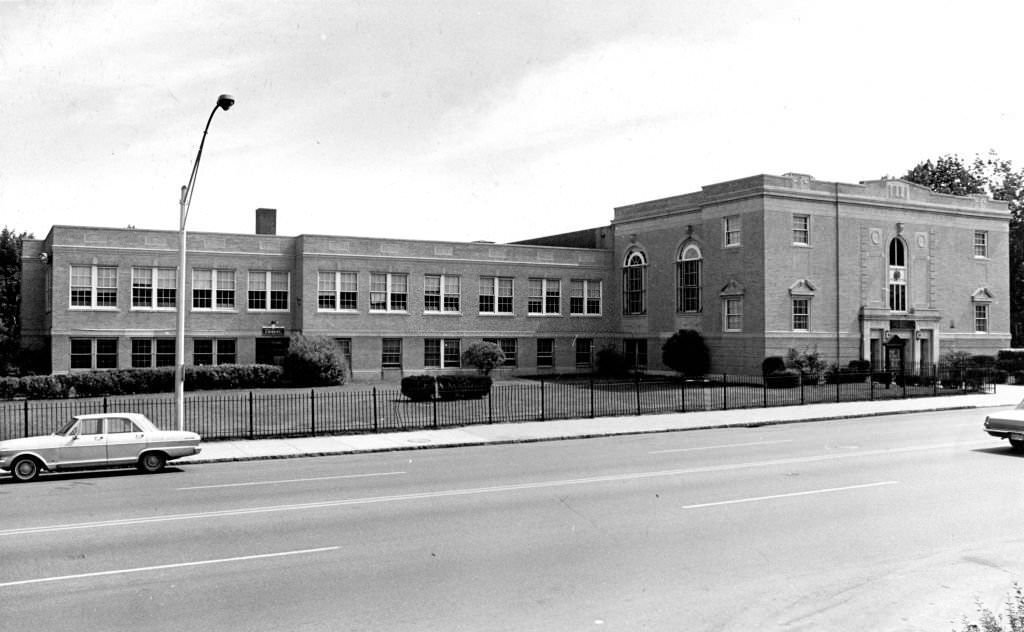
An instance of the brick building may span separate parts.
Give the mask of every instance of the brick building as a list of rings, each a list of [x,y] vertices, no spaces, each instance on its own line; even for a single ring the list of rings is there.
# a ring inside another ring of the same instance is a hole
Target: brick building
[[[982,196],[951,197],[896,179],[851,184],[823,182],[802,174],[761,175],[703,187],[699,192],[616,208],[611,225],[508,244],[439,242],[312,235],[276,236],[274,210],[258,209],[256,234],[190,233],[188,239],[186,364],[278,362],[292,334],[327,335],[341,341],[355,379],[459,369],[459,353],[476,340],[498,341],[510,358],[503,373],[591,371],[596,350],[613,345],[636,366],[662,371],[661,343],[677,329],[698,329],[710,345],[714,372],[757,373],[765,355],[784,355],[789,348],[816,350],[828,361],[862,359],[890,368],[934,363],[950,349],[990,354],[1009,345],[1008,209]],[[23,256],[22,344],[49,354],[52,370],[174,365],[177,232],[54,225],[45,239],[25,241]]]

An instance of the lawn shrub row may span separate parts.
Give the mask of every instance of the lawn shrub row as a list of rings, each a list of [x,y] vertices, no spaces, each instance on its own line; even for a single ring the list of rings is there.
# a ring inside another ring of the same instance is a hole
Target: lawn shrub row
[[[126,395],[171,392],[174,387],[174,368],[167,367],[152,369],[124,369],[105,371],[88,371],[57,375],[10,377],[0,378],[0,399],[23,397],[30,399],[56,399],[116,395]],[[185,368],[185,390],[222,390],[252,388],[272,388],[284,385],[283,372],[280,367],[269,365],[219,365],[215,366],[190,366]]]

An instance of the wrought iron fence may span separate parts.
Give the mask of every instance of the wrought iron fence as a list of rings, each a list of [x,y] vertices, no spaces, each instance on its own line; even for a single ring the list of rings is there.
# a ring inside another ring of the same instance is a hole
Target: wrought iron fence
[[[990,388],[989,374],[983,371],[931,370],[908,373],[843,373],[827,379],[807,379],[800,375],[782,378],[720,374],[694,380],[644,378],[619,381],[564,379],[494,383],[488,396],[472,399],[411,401],[396,387],[262,391],[219,393],[190,392],[185,396],[187,428],[201,434],[206,440],[362,433],[560,419],[787,406],[818,403],[918,397],[974,393]],[[129,411],[143,413],[161,428],[174,428],[174,398],[169,394],[47,400],[13,400],[0,402],[0,440],[49,433],[73,415],[102,412]]]

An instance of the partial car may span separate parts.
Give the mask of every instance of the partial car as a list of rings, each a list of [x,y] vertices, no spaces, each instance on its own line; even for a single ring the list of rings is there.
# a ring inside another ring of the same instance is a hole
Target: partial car
[[[0,470],[9,471],[16,481],[26,482],[36,479],[41,471],[58,471],[133,466],[146,473],[161,471],[168,461],[200,453],[201,436],[193,432],[160,430],[144,415],[136,413],[104,413],[75,416],[53,434],[0,441]]]
[[[1024,451],[1024,400],[1013,409],[986,416],[983,426],[986,433],[994,437],[1007,439],[1014,450]]]

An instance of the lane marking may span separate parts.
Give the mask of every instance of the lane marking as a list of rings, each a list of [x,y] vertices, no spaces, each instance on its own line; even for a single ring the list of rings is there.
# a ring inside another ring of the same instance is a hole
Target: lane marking
[[[182,487],[176,490],[181,491],[220,488],[242,487],[265,485],[283,484],[305,482],[340,479],[352,479],[383,476],[402,475],[407,473],[403,471],[395,471],[393,472],[385,472],[345,475],[316,477],[267,481],[261,481],[237,483]]]
[[[721,472],[755,468],[818,462],[873,456],[886,456],[895,454],[978,445],[992,445],[992,440],[983,439],[971,442],[929,444],[872,451],[840,453],[711,466],[579,478],[504,485],[489,487],[456,489],[373,497],[355,498],[295,504],[266,506],[192,513],[163,515],[91,522],[61,524],[0,530],[0,537],[49,533],[83,529],[138,525],[177,521],[350,506],[500,493],[602,483],[632,481],[695,474]]]
[[[327,547],[261,554],[178,563],[104,571],[12,581],[0,583],[0,588],[89,578],[172,569],[264,559],[318,553],[340,549],[340,545]]]
[[[820,494],[867,488],[896,484],[900,481],[885,481],[881,482],[813,490],[747,498],[697,504],[689,505],[684,505],[682,509],[691,509],[711,507],[769,500],[776,499]]]
[[[753,446],[761,446],[793,442],[792,438],[785,440],[778,440],[754,442],[742,443],[737,443],[707,446],[685,448],[657,450],[648,452],[648,454],[659,454],[683,452],[706,450],[727,448]]]

